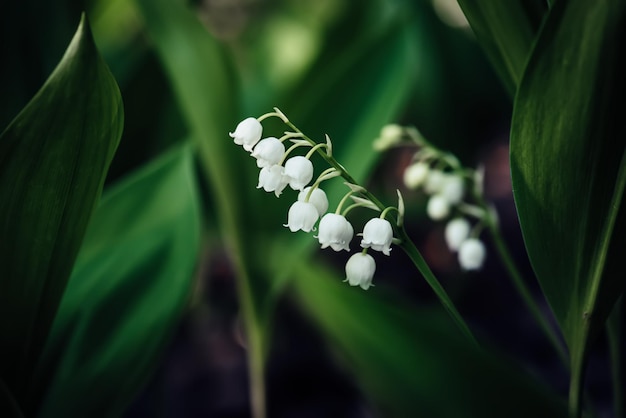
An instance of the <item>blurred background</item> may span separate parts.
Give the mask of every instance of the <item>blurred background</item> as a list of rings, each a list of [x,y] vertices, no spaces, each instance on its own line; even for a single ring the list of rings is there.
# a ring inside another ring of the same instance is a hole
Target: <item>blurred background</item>
[[[496,206],[506,243],[543,310],[550,312],[536,284],[524,250],[511,191],[508,161],[508,132],[513,100],[497,79],[455,0],[313,0],[207,0],[189,2],[186,6],[202,24],[204,35],[214,39],[238,88],[225,94],[223,102],[235,101],[239,119],[227,120],[231,127],[246,116],[259,116],[278,105],[301,130],[318,139],[328,132],[341,155],[344,137],[360,135],[359,145],[350,149],[354,159],[366,158],[370,163],[355,174],[384,202],[396,203],[396,189],[402,190],[407,208],[406,227],[412,238],[477,335],[561,395],[567,394],[567,375],[558,358],[516,294],[487,234],[483,237],[489,251],[483,270],[462,273],[455,256],[448,251],[442,234],[445,223],[430,221],[425,214],[426,195],[403,187],[402,174],[416,149],[406,145],[377,155],[370,146],[384,122],[413,126],[438,147],[456,154],[466,167],[485,166],[485,197]],[[154,40],[155,25],[150,26],[145,4],[128,0],[65,1],[3,1],[0,7],[1,76],[0,125],[5,127],[40,87],[60,59],[84,9],[90,19],[96,43],[119,84],[125,105],[125,130],[107,181],[110,185],[192,134]],[[214,217],[211,185],[203,182],[203,201],[206,212],[205,237],[191,303],[155,371],[126,412],[125,417],[250,417],[249,388],[246,347],[233,264]],[[266,373],[268,417],[369,417],[396,416],[367,394],[374,382],[364,383],[344,361],[346,356],[303,310],[299,295],[286,291],[278,299],[271,321],[272,334]],[[408,306],[424,315],[439,308],[437,299],[399,248],[388,258],[378,257],[374,292],[385,301]],[[602,341],[592,356],[588,386],[601,414],[609,414],[610,385]],[[319,251],[312,257],[342,275],[346,255]],[[353,127],[367,111],[382,116],[360,131]],[[262,194],[249,171],[242,173],[250,193]],[[277,225],[264,225],[277,236],[287,233]],[[174,51],[184,51],[189,46],[182,42],[168,46]],[[198,95],[224,94],[219,85],[214,92],[198,91]],[[367,218],[355,212],[355,224]],[[373,326],[369,331],[375,340],[379,330]],[[341,161],[350,170],[350,161]]]

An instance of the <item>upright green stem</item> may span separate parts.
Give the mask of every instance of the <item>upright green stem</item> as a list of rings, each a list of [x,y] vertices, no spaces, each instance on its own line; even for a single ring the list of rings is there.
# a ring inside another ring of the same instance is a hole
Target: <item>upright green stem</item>
[[[622,307],[622,300],[620,299],[616,304],[607,322],[607,332],[610,360],[612,378],[613,396],[614,410],[613,416],[617,418],[624,418],[626,412],[624,409],[624,389],[622,379],[622,352],[620,346],[622,335],[621,331]]]
[[[498,227],[491,220],[488,224],[488,228],[492,236],[494,244],[502,262],[503,263],[514,286],[531,314],[535,319],[542,330],[556,351],[563,364],[567,367],[569,366],[567,353],[561,341],[556,334],[554,330],[547,321],[528,288],[521,274],[517,268],[504,241]]]
[[[571,357],[571,369],[569,393],[569,418],[580,418],[582,413],[582,399],[584,376],[586,361],[586,346],[577,347],[572,350]],[[581,332],[586,333],[586,329]]]
[[[398,237],[402,241],[398,244],[405,252],[413,262],[437,296],[444,307],[448,312],[456,324],[467,338],[478,347],[478,343],[473,334],[445,290],[441,285],[422,256],[408,236],[404,228],[401,227],[397,229]]]

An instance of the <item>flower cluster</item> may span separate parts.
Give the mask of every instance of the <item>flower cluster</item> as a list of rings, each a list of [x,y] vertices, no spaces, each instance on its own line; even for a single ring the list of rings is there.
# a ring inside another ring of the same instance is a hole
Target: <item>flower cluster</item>
[[[451,154],[442,152],[427,142],[415,128],[404,128],[397,125],[387,125],[382,129],[379,137],[373,142],[374,149],[381,151],[395,145],[411,143],[418,147],[410,163],[404,170],[403,179],[405,187],[412,190],[421,189],[428,197],[426,212],[431,219],[436,221],[448,220],[445,229],[445,239],[449,249],[454,252],[458,252],[458,261],[463,270],[476,270],[481,268],[486,257],[486,248],[478,237],[488,216],[494,216],[483,207],[470,204],[464,200],[468,191],[472,192],[473,198],[482,200],[482,170],[475,171],[462,167],[457,158]],[[469,218],[473,218],[477,221],[473,229]]]
[[[371,219],[364,225],[360,243],[362,250],[349,258],[345,267],[347,282],[352,286],[358,286],[366,290],[371,286],[376,267],[374,258],[368,253],[368,249],[381,252],[385,255],[390,255],[391,245],[394,241],[392,224],[385,217],[392,209],[398,212],[398,225],[401,224],[403,213],[402,200],[400,194],[398,207],[384,207],[364,188],[356,184],[347,172],[332,156],[332,142],[327,135],[325,143],[317,143],[305,135],[289,121],[281,111],[275,108],[274,112],[268,113],[258,118],[247,118],[240,122],[233,133],[228,134],[234,139],[235,144],[240,145],[254,157],[260,170],[257,188],[261,188],[267,192],[273,192],[278,198],[287,186],[299,192],[296,201],[290,206],[285,226],[292,232],[300,231],[309,232],[317,230],[317,239],[322,249],[330,247],[334,251],[350,251],[350,244],[354,236],[354,228],[345,216],[355,207],[364,207],[381,212],[379,216]],[[329,202],[326,194],[320,186],[322,182],[338,176],[344,177],[349,190],[341,200],[333,213],[328,212]],[[263,129],[261,122],[268,117],[279,117],[290,129],[281,138],[269,137],[262,139]],[[310,159],[315,152],[319,152],[330,167],[323,170],[313,182],[314,168]],[[290,156],[293,151],[302,147],[310,148],[305,155]],[[344,210],[343,207],[348,200],[354,202]],[[288,149],[284,145],[286,141],[293,143]]]

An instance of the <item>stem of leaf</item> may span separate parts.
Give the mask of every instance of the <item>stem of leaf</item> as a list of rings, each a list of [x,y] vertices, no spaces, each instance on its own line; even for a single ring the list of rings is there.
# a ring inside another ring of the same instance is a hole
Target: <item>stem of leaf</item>
[[[448,312],[456,324],[467,338],[475,345],[478,346],[478,343],[473,334],[445,290],[441,285],[424,259],[406,233],[404,227],[398,227],[397,231],[400,242],[398,245],[403,249],[418,269],[437,296],[444,307]]]
[[[580,418],[582,410],[582,401],[583,381],[585,366],[586,351],[585,347],[577,347],[572,350],[571,361],[571,371],[569,393],[569,418]]]

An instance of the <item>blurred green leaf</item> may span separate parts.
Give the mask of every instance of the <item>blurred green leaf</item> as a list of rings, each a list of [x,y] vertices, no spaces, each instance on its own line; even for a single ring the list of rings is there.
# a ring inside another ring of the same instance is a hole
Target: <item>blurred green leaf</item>
[[[368,6],[347,14],[339,26],[356,25],[359,31],[347,34],[340,28],[331,33],[322,54],[298,87],[293,90],[291,97],[285,99],[286,105],[280,105],[282,109],[297,126],[310,136],[320,142],[324,141],[324,134],[328,133],[333,141],[333,154],[357,180],[364,181],[378,156],[371,145],[384,125],[394,121],[411,95],[421,63],[417,45],[417,35],[411,8],[407,5],[393,9],[386,19],[378,19],[378,25],[355,24],[354,20],[366,20],[377,2],[369,1]],[[346,186],[340,185],[341,193]],[[340,194],[335,193],[335,198],[340,198]]]
[[[121,98],[117,85],[95,47],[87,21],[83,17],[76,33],[60,63],[38,93],[5,130],[0,139],[0,255],[0,375],[21,404],[25,381],[30,377],[50,327],[71,271],[90,217],[100,195],[107,170],[120,138],[123,124],[123,114]]]
[[[589,339],[600,330],[615,302],[624,289],[623,251],[626,246],[626,212],[623,205],[626,180],[626,130],[620,110],[626,87],[622,45],[626,40],[626,3],[619,0],[596,2],[575,0],[556,3],[540,35],[518,92],[514,110],[511,135],[511,165],[516,204],[528,253],[543,290],[559,322],[572,354],[573,381],[579,380]]]
[[[488,56],[506,88],[513,97],[519,84],[537,33],[548,10],[548,5],[545,0],[509,0],[505,1],[491,0],[458,0],[478,40]]]
[[[380,416],[468,417],[567,417],[566,404],[550,393],[542,384],[490,352],[478,350],[459,334],[455,326],[440,309],[415,309],[396,295],[391,297],[378,291],[363,291],[340,282],[339,278],[318,264],[302,263],[295,268],[293,288],[300,304],[327,338],[327,344],[336,351],[350,372],[380,410]]]
[[[200,244],[201,221],[197,186],[195,182],[192,152],[188,146],[168,153],[130,176],[106,193],[92,220],[49,338],[39,370],[38,394],[44,401],[39,417],[73,416],[115,417],[120,415],[153,371],[189,300]]]

